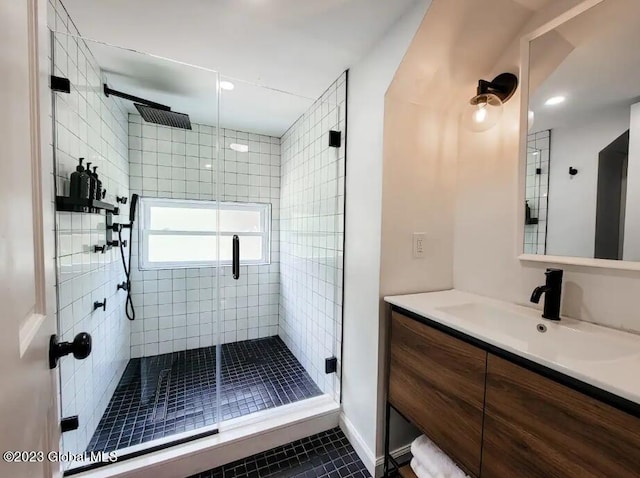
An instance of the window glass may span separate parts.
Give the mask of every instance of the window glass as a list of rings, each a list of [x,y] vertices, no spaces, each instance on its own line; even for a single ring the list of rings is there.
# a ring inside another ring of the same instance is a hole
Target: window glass
[[[220,265],[230,265],[232,261],[232,236],[238,234],[240,241],[240,265],[268,264],[270,259],[270,204],[256,203],[221,202],[219,211],[216,201],[200,201],[148,198],[141,198],[140,245],[140,269],[165,269],[189,267],[210,267],[218,264],[218,236],[216,229],[219,214],[220,240],[220,248],[219,255]]]
[[[217,209],[205,208],[171,207],[163,206],[153,206],[149,208],[149,229],[157,231],[163,230],[174,231],[190,231],[215,232]]]
[[[228,210],[222,209],[220,212],[220,228],[221,232],[262,232],[261,214],[260,211],[250,210]]]

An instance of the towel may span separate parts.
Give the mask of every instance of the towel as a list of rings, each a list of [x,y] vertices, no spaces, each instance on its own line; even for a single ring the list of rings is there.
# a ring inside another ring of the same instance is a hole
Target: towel
[[[412,469],[417,477],[418,478],[436,478],[432,475],[421,466],[416,459],[417,458],[412,458],[410,465]]]
[[[411,446],[411,452],[417,463],[421,467],[433,478],[469,478],[464,472],[458,468],[456,464],[430,440],[423,435],[414,440]]]

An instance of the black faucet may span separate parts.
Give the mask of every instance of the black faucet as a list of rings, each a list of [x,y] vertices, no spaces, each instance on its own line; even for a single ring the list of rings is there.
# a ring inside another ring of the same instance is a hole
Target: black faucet
[[[546,277],[546,284],[535,288],[530,299],[532,303],[539,303],[542,294],[545,293],[545,298],[544,309],[542,317],[551,320],[560,320],[560,313],[563,269],[558,269],[548,268],[545,273]]]

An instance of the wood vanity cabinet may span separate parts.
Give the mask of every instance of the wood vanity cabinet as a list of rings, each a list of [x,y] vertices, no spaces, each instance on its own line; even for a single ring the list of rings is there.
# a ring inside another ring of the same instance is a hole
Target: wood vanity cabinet
[[[391,312],[388,403],[425,434],[471,476],[485,478],[640,478],[640,418],[594,398],[548,377],[542,368],[539,373],[526,367],[527,362],[505,352],[453,331],[449,333],[427,319],[410,318],[395,310]]]
[[[640,420],[590,397],[494,355],[489,354],[487,365],[486,395],[482,467],[482,478],[509,478],[513,477],[544,478],[558,477],[567,478],[579,477],[584,478],[613,478],[640,477]]]
[[[480,467],[485,374],[487,353],[480,349],[400,314],[392,311],[391,331],[388,399],[392,406],[433,440],[442,449],[469,473],[479,477]]]

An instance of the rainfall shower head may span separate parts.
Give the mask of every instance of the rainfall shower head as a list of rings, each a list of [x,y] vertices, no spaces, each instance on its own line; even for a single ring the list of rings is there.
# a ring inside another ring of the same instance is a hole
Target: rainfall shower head
[[[192,128],[189,116],[186,114],[157,108],[139,103],[134,103],[135,106],[145,121],[171,127],[191,130]]]
[[[104,84],[104,92],[107,97],[111,95],[116,96],[134,102],[135,106],[145,121],[171,127],[191,130],[192,126],[188,115],[183,113],[173,112],[170,107],[161,104],[146,100],[142,98],[115,90],[109,88],[107,84]]]

